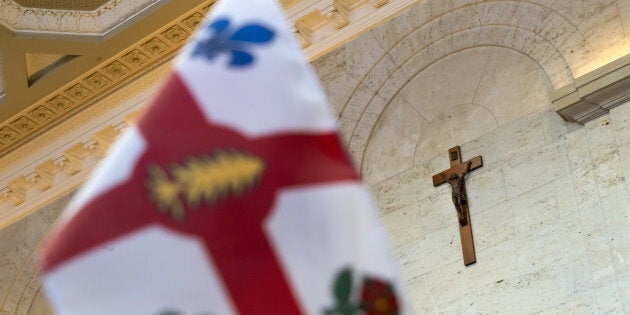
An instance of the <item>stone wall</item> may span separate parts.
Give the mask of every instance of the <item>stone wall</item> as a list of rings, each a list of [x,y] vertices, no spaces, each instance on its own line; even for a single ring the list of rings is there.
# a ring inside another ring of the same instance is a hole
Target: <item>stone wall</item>
[[[42,315],[51,314],[47,301],[37,274],[35,263],[37,252],[44,236],[49,230],[52,224],[69,201],[70,196],[64,196],[18,222],[0,231],[0,314],[23,314]]]
[[[585,127],[566,133],[555,113],[546,111],[528,116],[462,145],[462,155],[466,159],[482,154],[485,166],[469,174],[467,182],[472,225],[477,253],[477,263],[466,268],[463,264],[456,216],[448,185],[433,188],[431,176],[449,167],[447,153],[373,186],[384,221],[394,243],[418,313],[471,314],[501,313],[506,314],[563,314],[630,313],[630,102],[612,110],[610,114],[588,123]]]
[[[630,52],[629,13],[627,1],[583,1],[580,6],[571,1],[528,1],[426,0],[418,3],[395,19],[371,30],[313,63],[338,117],[341,133],[358,168],[373,191],[400,258],[418,313],[469,314],[564,314],[630,313],[630,179],[630,103],[584,126],[563,121],[554,111],[548,95],[590,71]],[[478,263],[467,268],[463,265],[456,215],[449,186],[432,187],[431,176],[449,167],[447,149],[460,144],[465,160],[482,154],[485,166],[469,174],[467,182]]]

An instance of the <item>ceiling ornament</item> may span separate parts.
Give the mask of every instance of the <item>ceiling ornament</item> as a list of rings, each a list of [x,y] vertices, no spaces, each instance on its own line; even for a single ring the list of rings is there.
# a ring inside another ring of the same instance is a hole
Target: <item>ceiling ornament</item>
[[[132,17],[156,4],[160,0],[146,0],[74,1],[46,1],[24,0],[18,2],[31,3],[59,3],[58,7],[62,7],[64,2],[67,7],[72,5],[81,6],[81,3],[105,3],[92,11],[78,11],[74,10],[31,7],[25,7],[18,4],[16,0],[0,0],[0,23],[15,31],[46,32],[53,32],[87,34],[103,34],[120,25]]]
[[[196,28],[209,8],[209,4],[171,23],[155,34],[139,42],[118,54],[108,62],[102,64],[97,68],[81,76],[60,89],[54,94],[28,107],[12,119],[0,124],[0,154],[5,153],[53,123],[78,111],[104,95],[113,88],[120,85],[141,74],[151,67],[164,62],[170,60]],[[33,65],[34,69],[49,68],[48,63],[57,64],[68,57],[60,56],[35,56],[29,55],[26,60],[40,60]]]
[[[3,68],[2,59],[3,61],[2,52],[1,50],[0,52],[0,103],[2,103],[2,98],[4,97],[5,91],[5,84]]]
[[[60,0],[13,0],[17,3],[22,7],[31,8],[49,9],[56,10],[69,10],[88,11],[92,11],[98,8],[110,0],[82,0],[78,1]]]
[[[55,124],[80,111],[132,79],[142,75],[149,68],[168,61],[172,58],[201,21],[211,5],[215,1],[209,0],[203,5],[158,30],[152,35],[143,39],[98,65],[90,71],[79,76],[64,85],[60,85],[53,94],[32,103],[6,121],[0,123],[0,156],[4,155],[37,136]],[[333,13],[325,14],[319,9],[312,10],[308,13],[291,17],[295,22],[296,35],[301,41],[310,60],[314,59],[341,44],[344,40],[365,29],[372,23],[371,14],[378,14],[382,7],[389,7],[392,14],[410,4],[414,0],[401,0],[391,1],[389,6],[383,6],[384,1],[352,0],[339,0],[334,2]],[[54,59],[61,56],[45,56],[31,55],[30,60],[41,60],[37,65],[55,71],[54,67],[50,68],[45,64],[59,65],[58,60],[68,60],[68,56],[58,59]],[[332,15],[339,15],[344,22],[340,24]],[[326,42],[330,37],[334,38],[332,44]],[[381,19],[388,16],[380,14]],[[39,78],[35,75],[33,83]]]

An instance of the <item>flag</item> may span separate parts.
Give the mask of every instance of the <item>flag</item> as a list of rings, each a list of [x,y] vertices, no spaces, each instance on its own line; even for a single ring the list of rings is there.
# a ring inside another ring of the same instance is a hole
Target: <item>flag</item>
[[[58,226],[45,242],[41,259],[42,280],[53,307],[59,314],[367,314],[409,314],[396,264],[370,197],[340,144],[335,121],[317,81],[306,63],[276,0],[224,1],[218,2],[209,18],[176,60],[173,71],[136,125],[128,129],[65,211]]]

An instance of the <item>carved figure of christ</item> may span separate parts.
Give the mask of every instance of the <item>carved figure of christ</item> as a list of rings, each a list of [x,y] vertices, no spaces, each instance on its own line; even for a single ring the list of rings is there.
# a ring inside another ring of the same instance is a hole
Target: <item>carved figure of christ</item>
[[[467,266],[476,262],[476,258],[469,210],[465,184],[465,177],[469,172],[474,170],[483,166],[483,161],[480,155],[466,162],[462,162],[460,146],[449,149],[450,168],[433,176],[433,185],[436,187],[445,183],[449,183],[452,190],[452,198],[458,217],[459,227],[464,263]]]

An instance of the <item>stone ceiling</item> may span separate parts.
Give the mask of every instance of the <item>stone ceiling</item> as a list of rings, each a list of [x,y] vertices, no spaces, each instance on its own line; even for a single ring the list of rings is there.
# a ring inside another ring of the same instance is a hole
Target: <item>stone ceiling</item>
[[[58,0],[54,1],[32,0],[13,0],[18,4],[23,7],[28,8],[36,8],[58,10],[71,10],[88,11],[92,11],[96,9],[104,4],[110,0],[86,0],[78,1]]]
[[[13,31],[36,32],[47,32],[81,34],[103,34],[123,24],[132,17],[141,13],[160,1],[156,0],[118,0],[66,1],[60,0],[56,1],[22,0],[0,0],[0,23],[5,27]]]

